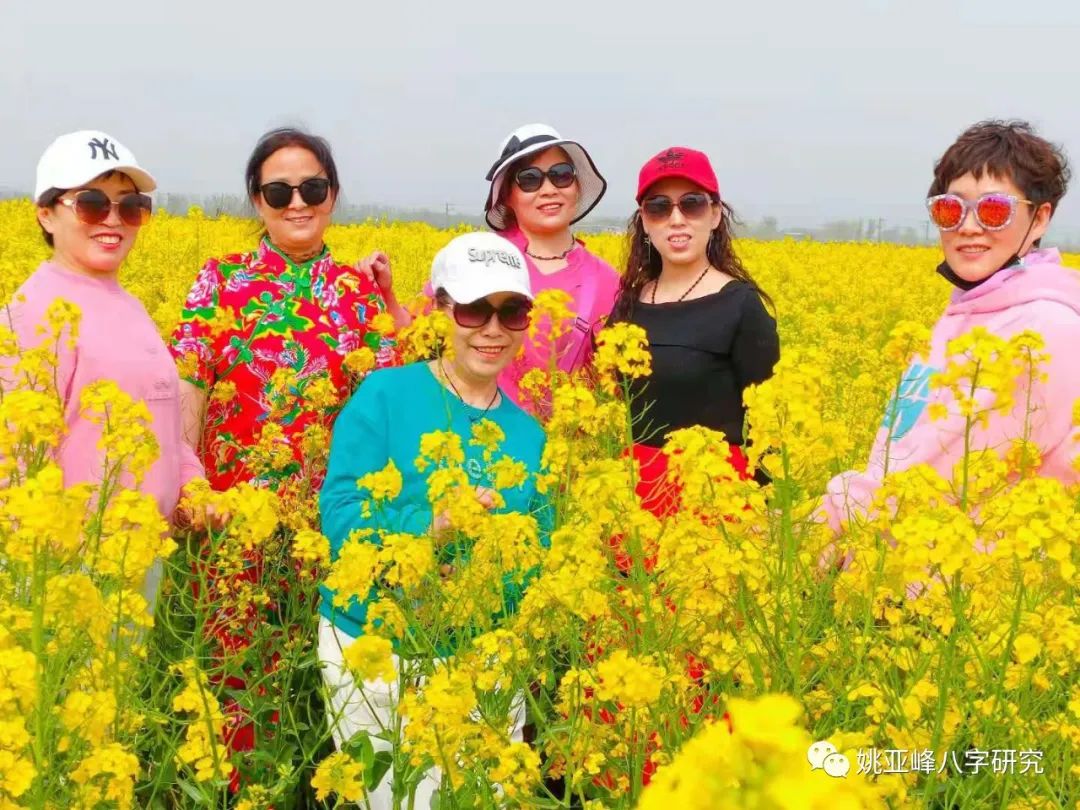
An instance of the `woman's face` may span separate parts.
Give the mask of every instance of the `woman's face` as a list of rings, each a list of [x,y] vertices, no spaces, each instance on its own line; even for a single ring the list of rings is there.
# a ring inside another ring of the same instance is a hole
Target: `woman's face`
[[[995,231],[986,230],[977,221],[973,210],[968,210],[958,229],[940,232],[941,243],[947,264],[960,277],[971,282],[981,281],[996,272],[1014,255],[1025,255],[1035,241],[1044,235],[1050,219],[1050,206],[1047,202],[1035,209],[1029,204],[1018,203],[1011,223],[1001,230]],[[1022,200],[1026,196],[1010,179],[994,176],[984,172],[979,180],[971,172],[951,181],[946,192],[960,196],[972,209],[981,195],[992,193],[1010,195]]]
[[[526,232],[548,234],[554,234],[568,229],[576,214],[580,193],[579,183],[576,178],[567,188],[558,188],[546,176],[540,188],[531,192],[523,191],[517,183],[514,176],[508,175],[504,181],[510,186],[506,204],[513,212],[518,225]],[[514,169],[514,175],[523,169],[534,167],[545,172],[558,163],[573,164],[569,156],[561,147],[554,147],[533,156],[524,164]]]
[[[460,376],[477,381],[493,380],[501,373],[520,350],[525,334],[524,330],[515,331],[506,328],[496,314],[492,314],[483,325],[473,328],[462,326],[454,320],[452,304],[444,309],[454,325],[451,338],[454,354],[453,363]],[[519,294],[499,292],[486,296],[485,300],[497,310],[508,302],[528,304]]]
[[[332,189],[322,203],[311,205],[303,201],[299,189],[294,189],[289,204],[281,209],[271,207],[260,193],[252,200],[272,242],[287,254],[302,256],[315,253],[322,248],[325,231],[330,222],[336,196]],[[263,162],[260,172],[260,186],[273,182],[281,182],[298,187],[303,181],[313,178],[327,178],[326,171],[312,152],[300,146],[286,146],[274,152]]]
[[[134,245],[141,226],[127,224],[120,217],[116,206],[112,207],[105,220],[98,224],[86,224],[77,217],[73,206],[65,204],[64,200],[73,201],[80,190],[94,189],[103,192],[114,202],[137,190],[133,181],[123,173],[115,172],[107,176],[100,177],[78,188],[66,191],[54,206],[38,209],[38,219],[42,226],[53,238],[53,260],[66,268],[91,275],[116,273]]]
[[[707,192],[695,184],[682,178],[669,178],[657,182],[648,189],[642,201],[642,225],[652,244],[660,254],[665,264],[678,265],[692,265],[698,263],[705,257],[711,233],[719,226],[723,213],[720,204],[710,201],[697,212],[687,215],[676,205],[670,206],[670,216],[649,215],[648,210],[650,200],[657,198],[666,198],[674,203],[689,194],[707,196]]]

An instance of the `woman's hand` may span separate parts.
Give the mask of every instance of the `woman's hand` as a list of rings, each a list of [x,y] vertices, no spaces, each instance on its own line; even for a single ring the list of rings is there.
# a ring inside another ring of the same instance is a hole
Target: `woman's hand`
[[[375,251],[368,256],[358,261],[356,265],[356,270],[363,275],[374,282],[379,288],[385,299],[390,300],[394,295],[392,270],[390,260],[387,254],[381,251]]]
[[[358,261],[355,267],[360,274],[373,281],[379,289],[386,304],[386,311],[390,313],[394,320],[397,329],[402,329],[411,324],[414,316],[397,300],[393,287],[393,278],[390,259],[387,254],[381,251],[376,251],[368,256]]]
[[[173,525],[179,529],[190,529],[200,532],[208,530],[220,532],[227,526],[231,519],[231,514],[225,510],[217,510],[212,504],[206,504],[200,509],[192,509],[188,500],[190,488],[186,485],[180,492],[180,499],[173,516]]]
[[[432,526],[432,534],[437,538],[453,529],[452,521],[448,511],[444,511],[434,518]],[[474,491],[477,502],[481,504],[484,508],[490,511],[495,506],[496,500],[496,492],[490,488],[477,486]]]

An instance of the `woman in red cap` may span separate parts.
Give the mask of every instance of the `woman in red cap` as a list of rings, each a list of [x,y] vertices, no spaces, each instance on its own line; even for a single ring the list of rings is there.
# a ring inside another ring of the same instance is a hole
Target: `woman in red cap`
[[[650,159],[640,171],[637,198],[639,206],[629,224],[630,253],[611,319],[634,323],[646,329],[652,358],[652,374],[634,386],[631,412],[634,419],[635,454],[642,465],[640,493],[645,507],[663,516],[677,509],[677,497],[664,486],[666,463],[660,449],[668,432],[697,425],[723,432],[732,449],[730,460],[737,470],[746,473],[746,460],[742,453],[745,387],[769,378],[780,354],[776,323],[762,301],[772,302],[754,281],[734,252],[731,225],[734,212],[720,197],[716,175],[706,154],[684,147],[670,147]]]

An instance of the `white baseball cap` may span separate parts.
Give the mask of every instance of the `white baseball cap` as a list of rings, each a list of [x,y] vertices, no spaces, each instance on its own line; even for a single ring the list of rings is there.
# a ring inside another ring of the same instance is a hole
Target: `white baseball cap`
[[[77,188],[110,171],[121,171],[133,181],[138,191],[145,192],[153,191],[156,187],[156,182],[150,174],[140,167],[132,152],[112,137],[100,131],[83,130],[63,135],[55,139],[44,152],[37,165],[34,199],[39,200],[43,194],[53,188],[66,189]]]
[[[524,256],[514,244],[496,234],[487,232],[473,232],[456,237],[437,253],[433,262],[430,282],[433,290],[444,289],[456,303],[471,303],[494,293],[505,292],[520,294],[532,301],[533,297]]]

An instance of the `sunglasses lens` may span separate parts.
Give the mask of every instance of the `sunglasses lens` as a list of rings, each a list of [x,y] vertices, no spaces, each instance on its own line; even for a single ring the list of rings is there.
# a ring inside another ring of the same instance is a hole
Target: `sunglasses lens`
[[[330,185],[328,180],[324,178],[311,178],[301,183],[299,189],[302,200],[309,205],[321,205],[327,198]]]
[[[489,321],[494,310],[485,298],[468,304],[455,303],[453,311],[454,318],[458,325],[467,328],[477,328],[483,326]]]
[[[663,196],[657,196],[645,200],[642,205],[643,214],[650,219],[659,220],[668,218],[672,212],[673,208],[673,203],[670,198]]]
[[[928,210],[932,221],[939,229],[950,230],[957,228],[960,224],[964,214],[964,205],[960,199],[950,195],[937,197],[931,200]]]
[[[276,209],[281,209],[286,207],[290,204],[292,197],[292,188],[287,184],[283,182],[273,182],[262,185],[261,189],[263,198],[267,205]]]
[[[138,227],[149,221],[152,210],[152,204],[150,198],[143,194],[127,194],[119,201],[119,214],[122,221],[129,226]]]
[[[522,191],[529,192],[533,192],[537,190],[542,186],[545,175],[540,169],[533,167],[519,171],[516,176],[516,180],[517,184]]]
[[[681,211],[686,217],[691,218],[701,217],[708,209],[711,201],[707,195],[698,193],[689,193],[681,197],[679,201],[679,207]]]
[[[78,192],[74,198],[74,211],[79,220],[86,224],[100,224],[108,218],[111,208],[110,198],[103,192],[95,189]]]
[[[984,228],[991,230],[1002,229],[1008,225],[1013,215],[1013,205],[1012,200],[1004,196],[991,195],[981,198],[978,202],[976,210],[977,217]]]
[[[566,188],[573,184],[575,177],[575,169],[573,165],[569,163],[560,163],[552,166],[548,169],[547,176],[555,187],[560,188]]]
[[[531,302],[524,300],[516,300],[504,304],[499,311],[499,320],[506,329],[513,331],[521,331],[528,327],[530,320]]]

